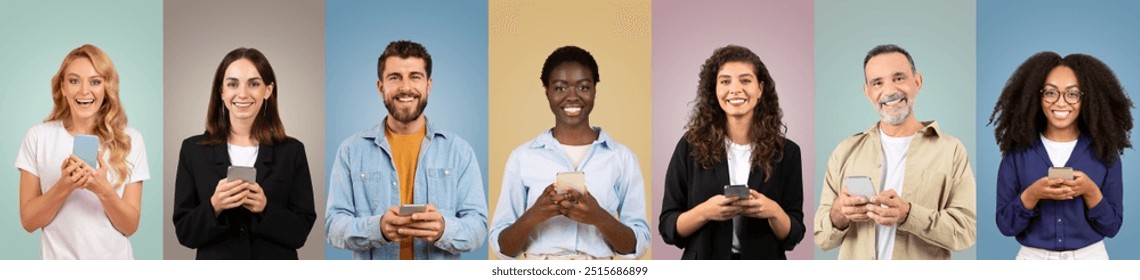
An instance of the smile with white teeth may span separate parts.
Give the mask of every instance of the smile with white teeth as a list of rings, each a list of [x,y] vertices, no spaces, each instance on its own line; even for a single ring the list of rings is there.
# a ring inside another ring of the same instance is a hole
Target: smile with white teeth
[[[253,101],[243,102],[235,102],[237,101],[231,103],[237,108],[242,109],[243,109],[252,107],[254,103]]]
[[[1059,119],[1063,119],[1067,118],[1070,114],[1072,112],[1069,110],[1053,110],[1052,112],[1054,116],[1055,117]]]
[[[76,99],[77,104],[82,105],[86,105],[93,104],[95,101],[94,97],[89,99]]]
[[[907,98],[903,97],[905,98],[900,98],[892,100],[889,100],[884,102],[880,102],[880,105],[883,106],[893,106],[904,101],[908,101]]]
[[[563,111],[569,114],[576,114],[581,111],[582,107],[565,107],[564,106]]]
[[[736,105],[744,104],[747,100],[748,99],[740,98],[732,98],[726,100],[729,104]]]

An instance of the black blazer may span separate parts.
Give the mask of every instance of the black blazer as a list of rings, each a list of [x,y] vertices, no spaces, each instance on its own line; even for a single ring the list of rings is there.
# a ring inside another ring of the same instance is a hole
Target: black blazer
[[[314,224],[316,217],[314,206],[312,183],[303,144],[294,138],[287,137],[285,141],[271,146],[262,144],[259,148],[255,166],[257,173],[256,180],[263,189],[267,198],[267,204],[262,213],[255,214],[242,207],[224,210],[216,218],[210,201],[219,180],[227,176],[227,169],[231,164],[226,145],[199,145],[206,136],[198,135],[184,140],[180,152],[174,198],[173,221],[179,242],[186,247],[197,249],[197,259],[298,259],[297,249],[303,246]]]
[[[682,259],[730,259],[732,252],[732,239],[733,227],[732,220],[708,222],[686,238],[679,236],[676,229],[677,220],[680,214],[718,194],[723,194],[723,187],[730,182],[727,162],[722,162],[709,169],[704,168],[692,157],[690,145],[682,138],[675,148],[666,173],[665,186],[659,223],[659,231],[665,242],[683,249]],[[782,241],[777,240],[767,220],[747,217],[742,218],[743,224],[739,236],[742,259],[786,259],[785,251],[793,249],[802,239],[805,233],[802,208],[803,200],[800,149],[796,143],[786,139],[782,159],[773,167],[773,176],[764,183],[762,170],[752,169],[748,179],[748,186],[777,202],[790,218],[791,229],[786,239]]]

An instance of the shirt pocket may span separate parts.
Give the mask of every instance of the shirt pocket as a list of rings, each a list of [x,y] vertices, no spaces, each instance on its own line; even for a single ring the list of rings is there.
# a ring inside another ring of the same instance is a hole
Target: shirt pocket
[[[390,192],[397,187],[393,179],[381,172],[360,172],[353,175],[353,186],[362,186],[353,188],[353,191],[363,193],[363,197],[358,196],[354,196],[355,204],[354,209],[358,212],[356,216],[370,216],[385,212],[395,202],[391,200]]]
[[[947,173],[938,171],[926,170],[923,174],[919,183],[921,185],[907,187],[914,189],[911,193],[912,198],[903,197],[904,201],[908,201],[937,210],[946,208],[951,194],[949,186],[950,179]]]
[[[555,182],[553,177],[533,176],[528,176],[524,175],[520,177],[522,189],[520,190],[512,190],[504,189],[500,191],[507,192],[512,191],[521,193],[524,196],[520,197],[524,200],[524,209],[528,209],[535,204],[537,200],[543,193],[547,187]]]
[[[426,189],[427,197],[426,201],[435,205],[440,212],[444,215],[454,214],[452,212],[459,207],[460,200],[454,197],[457,193],[457,177],[452,168],[428,168],[426,173],[427,175]]]

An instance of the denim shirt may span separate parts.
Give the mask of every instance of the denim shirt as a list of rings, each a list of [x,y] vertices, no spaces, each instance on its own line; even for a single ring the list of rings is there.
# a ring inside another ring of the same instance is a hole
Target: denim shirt
[[[501,260],[514,258],[502,254],[499,247],[499,234],[517,220],[537,199],[547,186],[555,182],[557,172],[581,170],[585,173],[587,191],[594,196],[600,206],[632,230],[636,239],[635,251],[626,255],[618,255],[606,242],[597,227],[578,223],[563,216],[556,216],[539,224],[529,236],[529,245],[523,252],[528,254],[565,255],[587,254],[596,257],[639,258],[645,254],[650,238],[645,206],[645,186],[638,159],[631,150],[613,140],[605,131],[595,127],[599,132],[599,138],[592,143],[588,153],[578,167],[572,166],[568,155],[549,130],[514,150],[507,161],[491,232],[491,245],[494,252]]]
[[[329,179],[326,219],[326,234],[329,244],[336,248],[352,250],[354,259],[398,259],[400,243],[386,240],[380,230],[380,218],[390,207],[400,205],[398,177],[387,140],[383,134],[385,127],[384,121],[341,142]],[[414,259],[458,259],[459,253],[472,251],[483,244],[487,236],[487,205],[479,166],[474,152],[467,142],[455,135],[441,131],[428,121],[415,174],[414,203],[432,203],[444,218],[444,234],[433,244],[417,238],[414,242]]]

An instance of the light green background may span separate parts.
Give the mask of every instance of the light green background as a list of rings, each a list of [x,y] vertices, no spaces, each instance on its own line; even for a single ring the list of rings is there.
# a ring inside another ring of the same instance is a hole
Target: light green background
[[[39,231],[28,233],[23,230],[19,218],[18,184],[20,172],[13,166],[22,137],[30,126],[43,121],[52,108],[50,81],[68,52],[85,43],[96,45],[110,56],[120,75],[120,96],[127,113],[129,125],[142,133],[146,145],[151,179],[144,182],[141,219],[138,231],[131,238],[135,259],[162,259],[162,253],[162,192],[163,124],[162,105],[162,66],[163,58],[162,1],[14,1],[2,0],[0,4],[0,85],[0,162],[8,167],[0,170],[0,252],[0,259],[41,259]]]
[[[816,179],[815,208],[819,206],[819,197],[828,158],[833,148],[843,139],[870,127],[879,117],[863,93],[862,86],[864,80],[862,63],[867,51],[879,44],[894,43],[905,49],[912,55],[918,71],[923,74],[924,84],[915,101],[915,115],[920,120],[936,120],[945,132],[960,139],[968,150],[972,169],[976,164],[975,109],[975,57],[976,7],[974,1],[883,1],[816,0],[815,69],[816,92],[815,119],[815,141],[820,150],[816,153],[814,175]],[[827,251],[815,247],[815,259],[837,259],[838,248]],[[952,255],[954,259],[976,259],[976,246]]]

